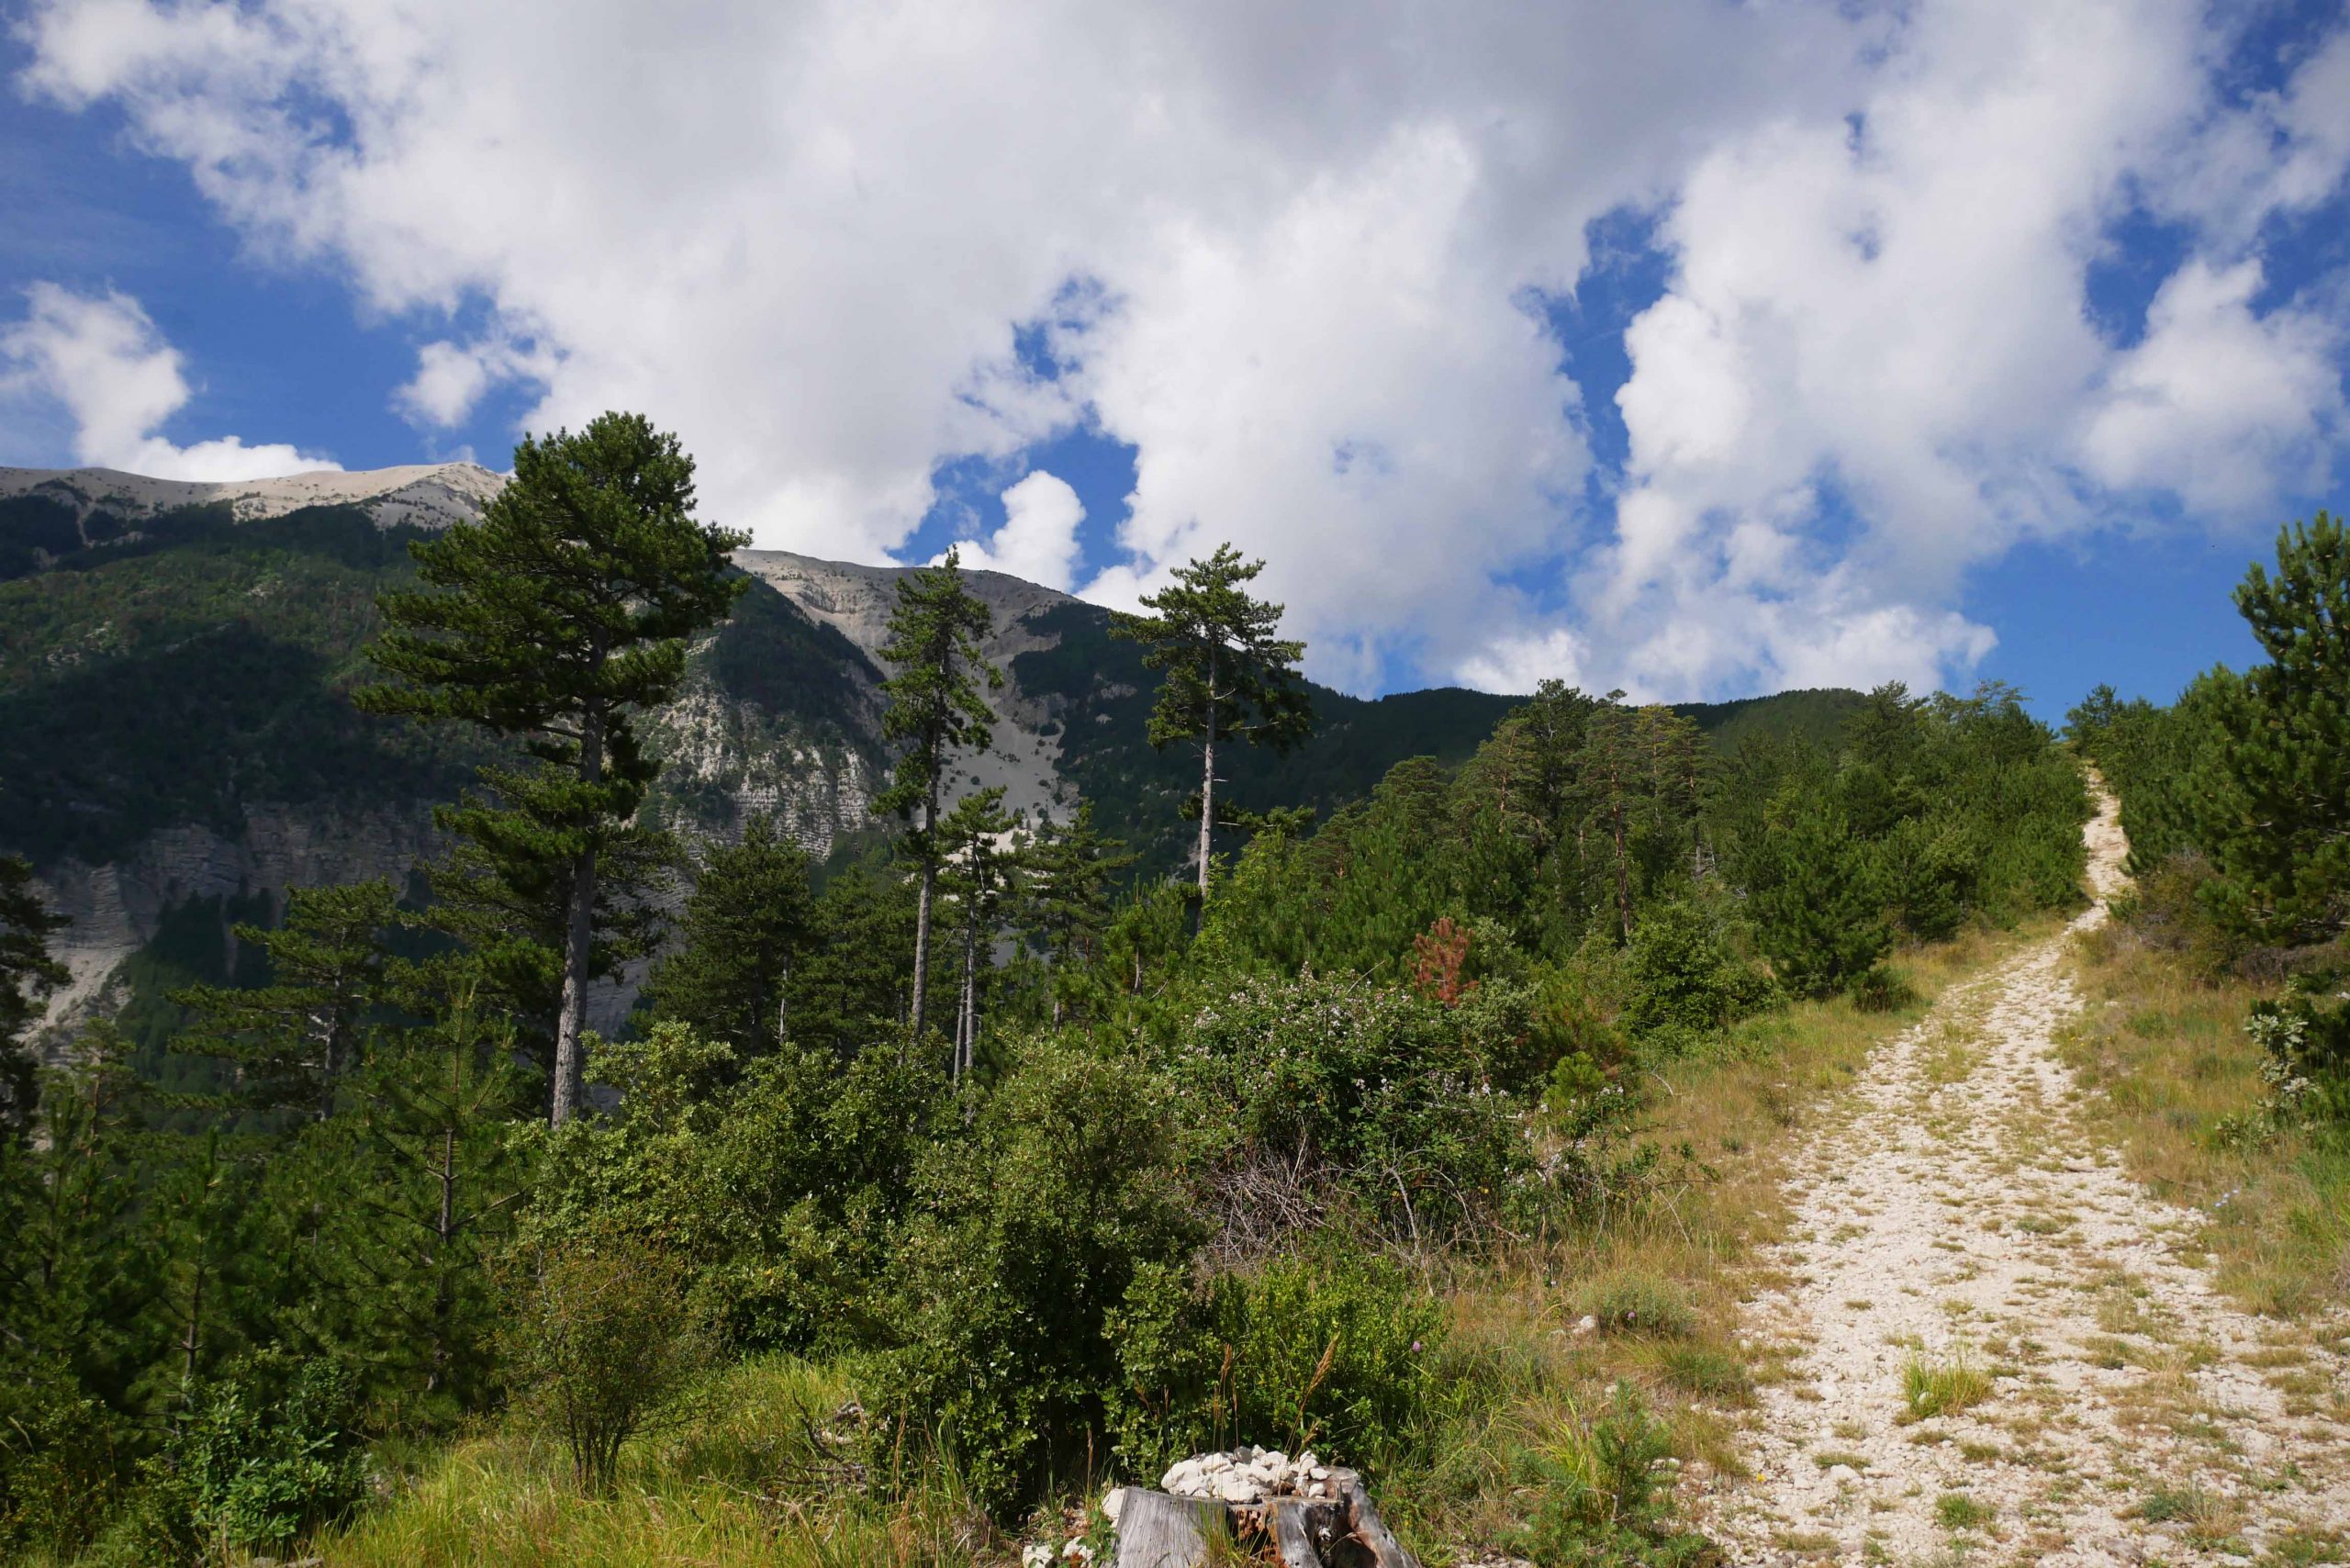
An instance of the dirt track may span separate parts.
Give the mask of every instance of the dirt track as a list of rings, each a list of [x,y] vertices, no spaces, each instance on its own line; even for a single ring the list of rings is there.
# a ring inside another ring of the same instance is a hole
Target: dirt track
[[[1747,1334],[1785,1353],[1789,1376],[1762,1389],[1747,1482],[1723,1487],[1701,1522],[1736,1562],[1855,1561],[2095,1563],[2339,1561],[2350,1540],[2350,1394],[2344,1361],[2301,1327],[2245,1315],[2213,1292],[2193,1252],[2196,1215],[2154,1202],[2096,1138],[2053,1037],[2082,1004],[2065,969],[2068,934],[2031,946],[1943,996],[1925,1020],[1877,1051],[1796,1164],[1791,1239],[1766,1258],[1763,1276],[1785,1282],[1748,1304]],[[2123,842],[2109,798],[2087,831],[2090,886],[2101,900],[2122,884]],[[1920,1418],[1904,1390],[1912,1365],[1919,1374],[1980,1373],[1964,1409]],[[2078,931],[2107,918],[2101,902],[2073,924]]]

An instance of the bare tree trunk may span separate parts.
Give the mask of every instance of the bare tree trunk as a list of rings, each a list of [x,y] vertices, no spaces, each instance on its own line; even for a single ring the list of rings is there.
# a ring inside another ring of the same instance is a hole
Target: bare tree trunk
[[[957,995],[957,1007],[951,1077],[958,1084],[968,1064],[973,1013],[973,993],[977,921],[975,909],[966,920],[964,948]]]
[[[786,959],[778,969],[776,1014],[778,1049],[786,1040],[789,1020],[789,986],[790,976],[789,961]]]
[[[456,1151],[455,1095],[460,1090],[453,1054],[451,1119],[442,1129],[442,1165],[438,1172],[440,1194],[435,1227],[436,1247],[434,1257],[436,1274],[427,1386],[427,1393],[438,1393],[442,1384],[447,1359],[447,1323],[452,1305],[451,1276],[451,1250],[453,1244]]]
[[[929,967],[931,929],[937,873],[934,837],[937,808],[937,790],[934,766],[933,781],[924,806],[923,832],[923,856],[918,901],[911,1009],[910,1040],[919,1042],[925,1020],[927,971]]]
[[[577,1114],[584,1094],[584,1065],[581,1037],[584,1027],[587,986],[591,952],[596,881],[596,855],[592,843],[575,859],[567,914],[561,1000],[557,1029],[551,1124],[559,1127]],[[592,709],[582,722],[580,769],[581,780],[591,786],[600,783],[603,769],[604,714]]]
[[[319,1101],[314,1119],[323,1124],[332,1114],[335,1080],[341,1069],[341,1028],[337,1020],[330,1016],[326,1020],[321,1047],[321,1073]]]
[[[1213,649],[1209,656],[1205,728],[1203,745],[1203,783],[1198,854],[1199,919],[1203,922],[1210,884],[1214,812],[1214,764],[1216,735],[1215,656]]]

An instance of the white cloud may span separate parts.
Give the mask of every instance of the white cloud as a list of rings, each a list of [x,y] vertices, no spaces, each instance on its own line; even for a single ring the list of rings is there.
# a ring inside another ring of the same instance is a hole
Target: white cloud
[[[1557,627],[1543,633],[1499,639],[1483,652],[1462,662],[1455,677],[1471,689],[1499,693],[1530,693],[1545,680],[1556,679],[1575,687],[1589,687],[1593,682],[1585,671],[1589,650],[1575,632]]]
[[[364,308],[423,322],[433,338],[395,404],[428,431],[460,424],[503,382],[531,389],[532,429],[635,406],[679,431],[699,461],[704,510],[771,545],[873,561],[902,546],[931,503],[940,461],[974,455],[1017,469],[1033,442],[1086,421],[1137,448],[1124,560],[1083,590],[1122,603],[1223,539],[1260,557],[1318,676],[1360,688],[1396,667],[1505,685],[1555,670],[1656,696],[1715,694],[1791,681],[1958,678],[1992,636],[1954,610],[1965,571],[2015,543],[2131,515],[2151,491],[2175,495],[2219,526],[2324,468],[2339,446],[2340,309],[2313,295],[2257,311],[2241,284],[2271,214],[2310,211],[2338,189],[2350,151],[2350,31],[2321,41],[2277,91],[2239,102],[2213,86],[2229,43],[2201,0],[1728,6],[1710,0],[1467,9],[1419,0],[1107,6],[1070,1],[833,6],[712,0],[686,11],[451,0],[256,0],[251,5],[35,0],[23,83],[51,103],[119,108],[140,146],[176,161],[257,250],[350,278]],[[1588,222],[1628,205],[1654,213],[1675,263],[1669,293],[1628,332],[1629,465],[1592,507],[1585,402],[1534,306],[1583,278]],[[2089,323],[2083,291],[2112,220],[2137,202],[2188,228],[2201,272],[2173,279],[2143,342],[2121,349]],[[1037,487],[985,552],[1068,578],[1078,561],[1069,499]],[[1015,327],[1038,322],[1059,377],[1038,378],[1015,352]]]
[[[337,464],[285,444],[250,445],[233,435],[181,446],[154,432],[192,398],[178,351],[166,342],[137,300],[116,291],[84,296],[45,281],[27,288],[27,317],[0,329],[0,387],[12,402],[45,403],[62,408],[73,428],[72,443],[76,462],[161,478],[203,481],[234,480],[335,468]]]
[[[2181,0],[2066,6],[2006,3],[1915,8],[1854,102],[1724,139],[1696,160],[1663,227],[1679,263],[1669,293],[1626,334],[1635,372],[1617,398],[1631,439],[1630,484],[1618,503],[1617,538],[1581,587],[1594,637],[1616,643],[1627,683],[1680,691],[1904,678],[1918,686],[1961,677],[1991,646],[1991,633],[1948,610],[1967,569],[2018,543],[2132,517],[2132,508],[2098,487],[2168,489],[2213,526],[2231,526],[2316,474],[2340,438],[2339,334],[2318,315],[2287,308],[2255,319],[2247,308],[2258,268],[2190,263],[2161,291],[2141,345],[2123,353],[2100,337],[2085,310],[2086,278],[2109,222],[2142,196],[2176,209],[2174,181],[2193,174],[2207,202],[2232,181],[2233,212],[2273,210],[2287,196],[2213,151],[2273,104],[2232,112],[2214,102],[2202,8]],[[2309,199],[2319,180],[2290,181],[2292,199]]]
[[[2115,362],[2079,443],[2089,472],[2107,485],[2173,491],[2190,506],[2222,514],[2257,513],[2274,502],[2280,481],[2322,490],[2346,422],[2338,357],[2343,335],[2339,326],[2312,312],[2283,308],[2256,319],[2249,304],[2262,279],[2255,261],[2220,269],[2199,261],[2190,263],[2165,282],[2150,308],[2144,340]]]
[[[1002,493],[1007,521],[984,542],[967,542],[961,544],[959,561],[966,569],[999,571],[1066,592],[1073,588],[1080,548],[1077,532],[1085,513],[1080,498],[1067,482],[1041,469],[1024,477]]]
[[[492,386],[517,380],[546,383],[559,368],[555,356],[504,337],[493,337],[464,344],[443,340],[427,343],[419,350],[418,374],[393,393],[394,405],[408,421],[425,430],[448,430],[464,421]]]

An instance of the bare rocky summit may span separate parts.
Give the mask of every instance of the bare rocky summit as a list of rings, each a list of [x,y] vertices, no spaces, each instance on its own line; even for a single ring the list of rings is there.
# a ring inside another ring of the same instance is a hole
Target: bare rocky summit
[[[73,509],[77,521],[99,511],[129,522],[183,508],[227,503],[239,521],[276,518],[308,507],[353,505],[368,512],[380,526],[444,527],[455,521],[475,518],[506,483],[507,476],[468,461],[362,471],[323,470],[263,479],[214,482],[162,479],[103,468],[50,469],[0,467],[0,498],[29,496],[51,499]]]

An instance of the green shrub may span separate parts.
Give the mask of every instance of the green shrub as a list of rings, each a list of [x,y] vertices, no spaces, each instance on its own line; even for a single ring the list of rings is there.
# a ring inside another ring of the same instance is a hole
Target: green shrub
[[[976,1496],[993,1508],[1033,1500],[1055,1476],[1074,1476],[1092,1453],[1107,1454],[1105,1403],[1124,1386],[1117,1347],[1107,1326],[1146,1269],[1183,1269],[1199,1237],[1175,1159],[1170,1085],[1140,1063],[1046,1039],[1022,1049],[1009,1077],[979,1111],[968,1136],[936,1144],[921,1167],[918,1199],[892,1273],[895,1341],[875,1364],[871,1440],[878,1470],[887,1472],[898,1454],[945,1451]]]
[[[352,1420],[354,1385],[345,1370],[322,1361],[294,1361],[267,1352],[246,1361],[229,1375],[196,1390],[158,1454],[145,1462],[128,1506],[113,1520],[98,1550],[101,1560],[141,1563],[195,1563],[241,1551],[282,1551],[345,1516],[364,1494],[364,1471]]]
[[[845,1065],[834,1052],[789,1047],[744,1065],[728,1047],[705,1041],[680,1025],[663,1023],[643,1043],[598,1043],[590,1060],[592,1080],[621,1092],[619,1108],[546,1139],[549,1158],[533,1198],[533,1234],[547,1238],[625,1232],[659,1248],[688,1268],[694,1302],[742,1348],[845,1348],[871,1341],[889,1308],[879,1283],[912,1193],[916,1161],[946,1109],[942,1076],[886,1048],[865,1051]]]
[[[1175,1271],[1158,1269],[1138,1276],[1116,1324],[1126,1398],[1117,1418],[1120,1454],[1146,1477],[1188,1454],[1248,1442],[1296,1453],[1309,1448],[1346,1464],[1379,1466],[1420,1450],[1443,1316],[1439,1303],[1393,1263],[1329,1252],[1273,1261],[1251,1272],[1224,1274],[1199,1290]]]
[[[1674,1565],[1704,1562],[1714,1550],[1701,1536],[1671,1530],[1665,1517],[1673,1466],[1669,1431],[1650,1414],[1630,1386],[1618,1383],[1612,1389],[1608,1406],[1597,1419],[1568,1430],[1556,1444],[1520,1454],[1520,1480],[1538,1493],[1531,1517],[1513,1544],[1542,1568],[1596,1568],[1624,1564]]]
[[[1767,974],[1734,956],[1716,918],[1688,900],[1672,900],[1651,904],[1643,911],[1628,951],[1632,994],[1623,1019],[1639,1036],[1682,1037],[1708,1035],[1771,1003],[1774,989]]]
[[[1532,1024],[1533,997],[1518,986],[1493,981],[1451,1008],[1351,976],[1307,975],[1291,981],[1248,980],[1202,1007],[1169,1057],[1193,1159],[1204,1168],[1244,1165],[1264,1158],[1326,1174],[1397,1233],[1424,1241],[1495,1211],[1528,1161],[1518,1096],[1532,1068],[1518,1053]]]
[[[1899,972],[1882,963],[1873,965],[1852,981],[1849,992],[1855,1005],[1863,1012],[1879,1014],[1896,1012],[1914,1004],[1919,999],[1916,991]]]
[[[0,1391],[0,1547],[36,1551],[69,1558],[89,1543],[116,1500],[131,1456],[130,1433],[97,1402],[49,1385],[29,1385]]]
[[[2350,972],[2328,969],[2295,976],[2281,999],[2254,1004],[2245,1025],[2246,1033],[2263,1048],[2262,1074],[2270,1090],[2263,1112],[2277,1124],[2300,1123],[2322,1133],[2350,1132]]]
[[[520,1414],[563,1442],[572,1461],[574,1478],[582,1490],[598,1495],[610,1491],[623,1444],[655,1417],[711,1363],[715,1339],[688,1300],[688,1272],[678,1260],[622,1232],[540,1244],[526,1250],[504,1345]]]

